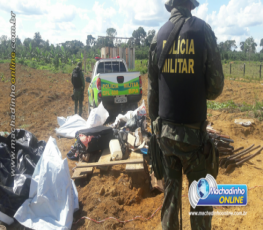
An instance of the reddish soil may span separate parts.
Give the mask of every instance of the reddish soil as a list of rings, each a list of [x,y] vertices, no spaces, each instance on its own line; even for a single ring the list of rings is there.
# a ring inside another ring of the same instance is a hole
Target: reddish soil
[[[58,115],[66,117],[74,114],[74,103],[71,99],[72,87],[69,74],[55,74],[42,70],[35,70],[18,64],[17,68],[16,95],[16,127],[25,129],[35,134],[38,139],[48,141],[49,136],[55,137],[59,148],[64,159],[74,141],[73,139],[57,138],[54,129],[58,127],[57,120]],[[75,182],[79,193],[80,210],[74,216],[76,221],[83,216],[87,216],[96,220],[101,220],[108,217],[115,217],[121,220],[128,220],[136,216],[148,217],[162,204],[163,194],[156,192],[150,192],[148,178],[142,173],[138,174],[134,173],[128,175],[125,171],[125,166],[114,166],[107,173],[95,168],[92,176]],[[247,211],[247,216],[214,216],[211,229],[263,229],[263,214],[262,210],[263,198],[263,187],[258,187],[248,191],[248,205],[244,207],[233,207],[215,208],[214,211]],[[243,117],[246,113],[232,113],[225,111],[215,111],[209,110],[209,121],[213,122],[213,127],[230,136],[235,142],[233,147],[256,145],[263,144],[263,123],[255,119],[255,124],[250,127],[245,127],[234,124],[234,119]],[[222,168],[217,179],[217,184],[247,184],[249,188],[263,184],[263,173],[262,168],[263,154],[262,154],[225,175]],[[263,85],[254,83],[246,83],[226,80],[223,94],[216,100],[221,102],[229,100],[239,103],[246,102],[250,104],[255,103],[255,98],[263,99]],[[72,229],[152,229],[161,230],[160,219],[160,211],[150,221],[137,220],[123,224],[111,219],[101,224],[97,224],[89,220],[84,219],[73,225]],[[0,96],[1,100],[0,109],[0,131],[10,132],[10,112],[9,108],[10,100],[10,72],[8,64],[0,64],[0,74],[3,73],[6,82],[0,82]],[[183,186],[183,209],[183,229],[190,229],[188,192],[188,185],[186,177],[184,177]],[[143,82],[143,98],[147,107],[147,74],[142,76]],[[87,120],[87,95],[85,95],[83,118]],[[70,171],[75,166],[75,162],[68,160]],[[100,195],[101,190],[105,190],[104,194]]]

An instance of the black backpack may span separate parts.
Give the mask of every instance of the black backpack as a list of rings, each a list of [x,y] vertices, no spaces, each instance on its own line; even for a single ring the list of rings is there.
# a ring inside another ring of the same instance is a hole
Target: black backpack
[[[72,82],[75,89],[81,88],[82,87],[81,74],[81,70],[78,68],[74,68],[72,75]]]

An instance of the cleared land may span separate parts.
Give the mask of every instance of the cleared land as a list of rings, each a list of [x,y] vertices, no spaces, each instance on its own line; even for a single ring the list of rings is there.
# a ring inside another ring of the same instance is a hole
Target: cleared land
[[[16,108],[16,128],[24,128],[35,134],[38,139],[48,141],[49,136],[55,137],[64,159],[74,142],[74,139],[57,139],[54,129],[58,127],[57,120],[58,115],[66,117],[74,113],[74,103],[71,99],[72,87],[69,74],[56,74],[43,70],[37,70],[17,65],[17,80],[16,89],[17,93]],[[162,204],[163,194],[157,192],[151,193],[149,189],[149,181],[140,174],[125,173],[125,165],[112,167],[111,171],[105,172],[96,169],[93,174],[88,180],[76,181],[77,188],[79,193],[80,209],[75,215],[75,221],[84,215],[99,220],[112,216],[122,220],[127,220],[139,215],[147,218]],[[258,145],[263,145],[263,123],[256,118],[254,126],[246,127],[234,124],[235,118],[253,117],[254,110],[242,112],[239,108],[234,108],[230,107],[217,110],[208,109],[208,120],[214,123],[213,127],[232,137],[235,148],[242,146],[246,148],[253,144]],[[248,191],[248,205],[244,207],[233,207],[215,208],[214,211],[247,211],[247,216],[214,216],[211,229],[262,229],[263,223],[262,207],[263,203],[263,187],[258,187]],[[225,80],[225,87],[223,93],[215,102],[224,103],[232,100],[235,105],[243,104],[254,105],[263,98],[263,82],[251,83],[229,80]],[[219,175],[217,179],[217,184],[247,184],[249,189],[255,186],[263,185],[263,172],[262,167],[263,153],[242,166],[237,168],[229,174],[223,174],[224,170],[220,169]],[[114,220],[108,220],[103,224],[97,224],[84,219],[73,225],[72,229],[154,229],[161,230],[160,219],[160,211],[150,221],[137,221],[121,224]],[[0,64],[0,73],[4,74],[5,81],[0,81],[0,96],[1,100],[0,107],[0,131],[10,131],[10,113],[9,107],[10,101],[10,81],[7,80],[10,75],[9,63]],[[184,176],[183,187],[183,211],[183,229],[190,229],[188,191],[188,182]],[[143,77],[143,97],[147,107],[147,73]],[[87,119],[87,94],[84,103],[84,110],[83,117]],[[68,160],[70,171],[75,166],[75,162]],[[105,196],[99,194],[103,186],[105,190]]]

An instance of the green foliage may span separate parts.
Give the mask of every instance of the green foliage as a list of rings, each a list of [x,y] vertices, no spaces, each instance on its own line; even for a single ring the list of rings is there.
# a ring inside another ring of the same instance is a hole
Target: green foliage
[[[25,63],[24,59],[19,59],[18,62],[19,63],[23,65]]]
[[[17,54],[17,62],[23,65],[44,69],[48,68],[53,71],[58,71],[67,72],[68,65],[72,67],[76,65],[78,61],[83,61],[83,54],[85,49],[86,55],[86,71],[92,71],[91,67],[95,62],[94,58],[101,55],[100,54],[101,47],[108,46],[112,47],[114,46],[126,48],[135,46],[135,60],[148,60],[149,47],[155,34],[155,30],[149,30],[147,33],[142,26],[132,32],[132,37],[128,40],[116,40],[117,31],[113,28],[109,28],[105,31],[109,38],[99,38],[97,39],[91,35],[87,35],[86,46],[79,40],[68,41],[55,46],[47,41],[43,40],[39,32],[35,33],[33,38],[26,38],[22,44],[18,37],[16,38],[17,44],[16,48]],[[229,65],[230,62],[234,61],[235,63],[239,61],[244,62],[248,61],[253,62],[263,62],[263,48],[262,53],[256,53],[256,44],[251,36],[242,43],[241,43],[241,49],[244,51],[234,51],[237,48],[235,40],[228,40],[219,44],[218,45],[222,60],[225,76],[231,78],[241,77],[243,73],[236,73],[240,76],[235,76],[229,74],[229,68],[224,65],[225,64]],[[12,51],[11,46],[11,41],[7,36],[3,35],[0,39],[0,63],[10,62],[10,55]],[[243,79],[249,79],[257,77],[259,69],[253,70],[249,66],[246,70],[246,74]],[[147,72],[147,66],[138,66],[134,69],[143,73]],[[260,44],[263,47],[263,38]]]
[[[38,65],[36,61],[32,61],[29,63],[29,67],[36,69],[37,69]]]
[[[146,74],[148,70],[148,68],[147,64],[148,60],[135,60],[135,69],[133,70],[128,70],[131,71],[137,71],[141,73],[142,74]]]
[[[230,101],[223,103],[212,101],[207,101],[207,106],[209,109],[218,110],[230,108],[235,109],[239,107],[231,100]]]
[[[218,110],[233,110],[233,109],[241,112],[252,111],[256,119],[257,117],[261,122],[263,119],[263,101],[261,101],[261,102],[256,99],[254,104],[252,105],[245,102],[244,102],[241,104],[237,104],[232,101],[232,100],[225,102],[222,103],[213,101],[207,101],[207,106],[209,109]]]
[[[59,63],[59,58],[58,54],[56,54],[53,60],[53,64],[56,69],[58,69],[59,65],[60,61]]]
[[[1,72],[0,77],[2,82],[5,82],[4,74],[2,73]]]

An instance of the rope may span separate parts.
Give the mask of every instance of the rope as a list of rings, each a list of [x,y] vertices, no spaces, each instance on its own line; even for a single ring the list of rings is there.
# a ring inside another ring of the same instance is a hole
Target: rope
[[[118,219],[113,217],[109,217],[105,219],[98,221],[93,219],[89,217],[85,217],[85,216],[81,218],[77,221],[72,224],[77,224],[80,220],[85,219],[87,219],[94,222],[98,224],[105,222],[107,220],[112,219],[118,221],[120,223],[126,223],[131,222],[137,219],[141,219],[145,221],[147,221],[153,218],[157,212],[161,209],[163,205],[162,205],[156,210],[155,210],[151,216],[147,218],[141,216],[137,216],[129,220],[122,221]],[[263,185],[258,185],[260,186],[255,186],[248,189],[249,190],[255,189],[255,188],[259,187],[263,187]],[[214,208],[224,209],[223,207],[217,206]],[[188,197],[188,195],[184,195],[181,197]]]

